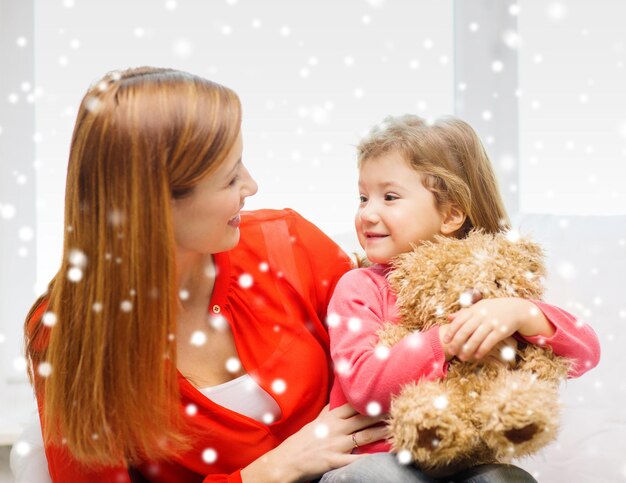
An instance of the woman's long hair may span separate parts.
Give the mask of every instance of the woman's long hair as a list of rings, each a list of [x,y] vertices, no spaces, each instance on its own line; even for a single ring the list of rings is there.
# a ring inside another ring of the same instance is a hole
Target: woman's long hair
[[[45,294],[34,304],[25,322],[25,342],[30,377],[39,398],[44,400],[45,442],[65,445],[74,458],[91,466],[124,465],[147,459],[160,459],[186,448],[176,372],[176,310],[177,306],[175,254],[171,199],[188,195],[199,180],[219,167],[237,138],[242,118],[239,97],[226,87],[180,71],[145,67],[110,73],[88,90],[81,104],[72,137],[66,186],[64,247],[61,266]]]

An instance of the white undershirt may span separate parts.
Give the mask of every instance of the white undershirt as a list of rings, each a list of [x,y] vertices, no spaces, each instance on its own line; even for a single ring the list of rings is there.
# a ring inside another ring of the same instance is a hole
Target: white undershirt
[[[247,374],[219,385],[205,388],[200,388],[199,391],[212,401],[228,409],[269,425],[281,416],[280,408],[274,399]]]

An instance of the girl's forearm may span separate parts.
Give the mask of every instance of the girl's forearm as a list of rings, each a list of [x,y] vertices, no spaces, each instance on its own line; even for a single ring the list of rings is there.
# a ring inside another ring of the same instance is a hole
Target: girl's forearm
[[[522,317],[518,331],[519,334],[526,337],[537,336],[549,337],[553,335],[555,331],[554,327],[548,320],[542,312],[531,300],[521,299],[516,299],[520,305],[520,313]]]

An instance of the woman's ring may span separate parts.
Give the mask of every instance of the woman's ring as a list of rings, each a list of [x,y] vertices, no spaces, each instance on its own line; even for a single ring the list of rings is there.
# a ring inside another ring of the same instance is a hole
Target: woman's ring
[[[351,434],[353,443],[355,449],[359,448],[359,446],[356,439],[356,432],[355,432]]]

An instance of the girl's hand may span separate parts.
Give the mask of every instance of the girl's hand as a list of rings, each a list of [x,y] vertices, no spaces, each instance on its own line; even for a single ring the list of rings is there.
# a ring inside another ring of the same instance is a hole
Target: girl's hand
[[[386,426],[371,426],[384,420],[386,416],[371,417],[357,413],[348,403],[331,411],[326,405],[316,419],[306,425],[274,449],[244,468],[241,473],[243,482],[290,482],[305,481],[317,477],[330,470],[344,466],[363,456],[350,454],[355,447],[354,437],[359,446],[383,439],[388,436]]]
[[[442,339],[446,354],[452,355],[463,361],[477,360],[487,355],[500,342],[516,332],[526,336],[541,335],[548,337],[554,332],[554,328],[532,302],[518,298],[494,298],[482,300],[449,316],[451,323],[447,326]]]

